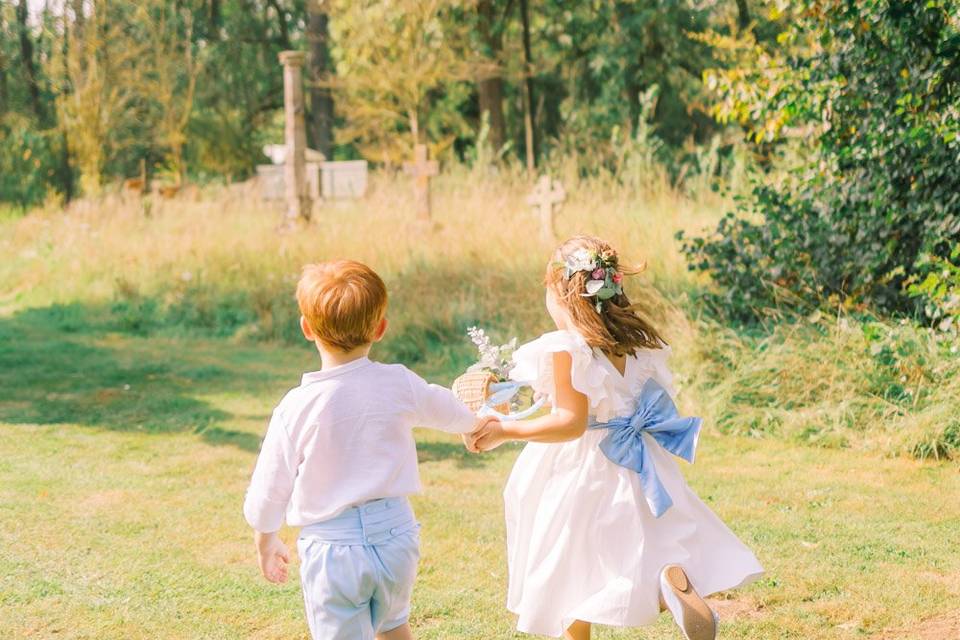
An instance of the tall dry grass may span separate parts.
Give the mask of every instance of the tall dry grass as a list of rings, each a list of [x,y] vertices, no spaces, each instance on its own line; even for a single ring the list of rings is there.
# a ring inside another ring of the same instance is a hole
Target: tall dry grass
[[[553,248],[539,242],[538,221],[525,202],[530,186],[520,173],[454,167],[434,182],[432,223],[417,223],[407,178],[375,173],[367,198],[317,207],[312,225],[292,232],[279,230],[282,213],[278,205],[261,202],[251,184],[208,189],[191,198],[150,203],[148,216],[142,203],[115,196],[0,222],[0,316],[34,307],[54,309],[72,328],[93,322],[104,328],[144,334],[200,331],[237,339],[298,340],[293,289],[302,264],[344,256],[367,262],[383,275],[391,294],[389,339],[377,347],[380,358],[404,361],[432,377],[448,381],[470,362],[474,354],[463,333],[470,324],[485,326],[495,337],[529,339],[551,327],[543,308],[542,271]],[[673,346],[685,410],[701,412],[711,425],[730,432],[791,439],[821,446],[849,447],[943,458],[960,451],[960,422],[953,409],[960,404],[960,366],[947,345],[921,329],[880,320],[841,318],[781,325],[770,331],[746,332],[703,319],[688,297],[704,284],[688,271],[674,235],[680,230],[693,234],[711,226],[730,203],[706,188],[692,198],[678,192],[656,173],[640,174],[630,181],[604,176],[581,179],[577,171],[561,169],[569,197],[556,218],[559,236],[590,232],[612,241],[627,261],[647,263],[647,272],[627,285],[632,296],[661,327]]]
[[[250,184],[207,190],[196,199],[153,202],[146,216],[140,203],[113,196],[98,202],[79,202],[66,211],[38,212],[5,226],[1,248],[10,257],[0,269],[0,305],[8,310],[54,303],[153,300],[157,309],[221,304],[245,306],[254,316],[243,331],[266,337],[283,337],[292,286],[303,263],[345,256],[369,263],[383,275],[391,290],[393,320],[400,333],[409,326],[440,327],[476,321],[527,337],[546,327],[542,304],[541,272],[553,247],[538,242],[538,221],[525,202],[530,184],[518,174],[455,169],[434,182],[432,224],[416,222],[409,184],[402,176],[374,175],[369,195],[362,200],[318,206],[312,225],[290,232],[277,229],[282,215],[275,204],[261,202]],[[651,312],[662,317],[669,305],[652,291],[666,292],[668,298],[682,296],[691,282],[673,236],[677,230],[696,231],[712,223],[725,203],[711,196],[701,203],[680,195],[662,181],[650,183],[643,191],[570,179],[567,186],[568,199],[556,217],[559,236],[592,232],[618,245],[627,260],[647,263],[647,272],[632,289],[652,306]]]

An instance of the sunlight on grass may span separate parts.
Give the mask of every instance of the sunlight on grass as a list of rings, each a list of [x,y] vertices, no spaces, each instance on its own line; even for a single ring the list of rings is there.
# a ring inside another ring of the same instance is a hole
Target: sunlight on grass
[[[0,601],[13,636],[127,638],[306,638],[297,583],[272,588],[257,576],[250,535],[239,509],[255,454],[239,440],[204,438],[204,434],[108,431],[67,423],[60,425],[5,424],[0,449]],[[703,440],[697,465],[684,467],[693,487],[758,554],[769,573],[758,583],[717,604],[726,614],[722,630],[725,638],[855,638],[947,610],[960,592],[960,561],[953,550],[953,534],[960,525],[960,504],[938,500],[937,515],[930,513],[930,496],[957,495],[960,485],[955,469],[900,459],[861,458],[846,452],[794,447],[784,442],[711,435]],[[423,561],[411,621],[423,639],[518,637],[503,606],[506,581],[500,491],[518,448],[509,445],[481,458],[467,455],[452,436],[420,431],[418,438],[425,493],[414,501],[423,526]],[[221,353],[220,367],[241,374],[241,383],[225,390],[215,377],[195,379],[187,396],[226,414],[216,428],[259,439],[265,416],[277,397],[295,382],[307,350],[260,346],[232,352],[217,341],[188,341],[182,347],[206,361]],[[598,638],[668,639],[677,636],[665,616],[656,628],[626,632],[599,631]],[[242,366],[255,363],[261,373],[242,373]]]
[[[0,217],[0,277],[0,613],[12,637],[107,638],[306,638],[298,584],[272,588],[258,578],[240,504],[269,413],[278,398],[319,362],[298,335],[292,291],[301,263],[343,256],[367,261],[384,274],[390,291],[390,331],[372,356],[405,363],[432,380],[449,383],[474,357],[463,330],[478,323],[498,337],[528,339],[551,327],[542,307],[542,272],[551,248],[538,243],[536,221],[523,202],[528,185],[516,176],[470,173],[459,167],[436,181],[434,223],[414,224],[408,182],[379,175],[367,200],[322,207],[309,230],[278,233],[279,212],[262,207],[246,185],[204,192],[197,201],[155,202],[146,218],[138,205],[115,197],[15,219]],[[880,457],[888,453],[947,459],[960,447],[958,365],[948,346],[913,327],[867,318],[806,319],[771,330],[721,327],[690,301],[705,285],[687,272],[673,234],[708,227],[729,204],[708,191],[691,200],[654,181],[639,190],[568,178],[569,199],[557,219],[561,235],[588,231],[611,239],[627,260],[648,262],[648,272],[630,285],[633,298],[663,327],[672,345],[683,411],[704,416],[707,424],[697,465],[684,469],[693,487],[758,554],[769,573],[751,588],[718,599],[724,638],[859,638],[892,633],[951,609],[960,593],[960,562],[952,545],[960,526],[956,464]],[[470,456],[449,436],[423,431],[417,439],[426,492],[414,502],[424,526],[423,561],[411,621],[421,639],[518,637],[504,605],[506,583],[501,490],[518,448],[509,445],[483,457]],[[669,639],[678,636],[665,617],[653,628],[622,633],[599,629],[595,638]]]

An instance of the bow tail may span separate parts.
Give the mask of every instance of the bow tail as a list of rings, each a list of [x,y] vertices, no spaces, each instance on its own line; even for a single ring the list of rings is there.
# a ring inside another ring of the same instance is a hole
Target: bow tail
[[[642,455],[643,463],[639,473],[641,485],[647,502],[654,516],[658,518],[672,506],[673,502],[657,474],[652,455],[648,447],[643,447]]]

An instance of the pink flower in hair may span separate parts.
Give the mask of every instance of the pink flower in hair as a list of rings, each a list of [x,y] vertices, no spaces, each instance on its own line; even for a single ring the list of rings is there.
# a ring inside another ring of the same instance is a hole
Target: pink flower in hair
[[[617,284],[621,283],[623,277],[622,273],[618,272],[613,275],[612,280],[613,282]]]
[[[604,270],[601,268],[596,268],[591,274],[592,279],[597,280],[602,280],[605,276]]]

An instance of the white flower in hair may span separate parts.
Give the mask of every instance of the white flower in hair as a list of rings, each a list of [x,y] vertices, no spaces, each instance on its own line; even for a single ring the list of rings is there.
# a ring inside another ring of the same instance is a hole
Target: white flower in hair
[[[585,271],[592,272],[597,268],[598,264],[596,255],[587,249],[581,248],[571,254],[565,259],[566,277],[568,278],[578,271]]]

